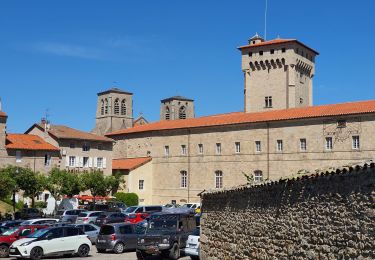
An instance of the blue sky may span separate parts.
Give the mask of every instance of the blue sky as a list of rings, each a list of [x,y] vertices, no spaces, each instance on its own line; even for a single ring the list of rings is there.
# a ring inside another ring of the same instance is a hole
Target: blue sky
[[[107,89],[114,85],[134,93],[134,117],[142,112],[149,121],[159,120],[160,100],[176,94],[195,99],[196,116],[238,111],[243,110],[243,77],[240,66],[240,52],[235,48],[246,43],[248,38],[257,32],[264,34],[264,0],[230,1],[178,1],[174,0],[144,1],[88,1],[66,0],[62,1],[0,1],[0,93],[4,110],[8,115],[8,132],[23,132],[42,117],[48,108],[52,124],[64,124],[83,130],[92,130],[95,120],[96,93]],[[373,99],[374,80],[375,1],[369,0],[356,1],[322,0],[309,1],[291,0],[278,1],[269,0],[267,38],[296,38],[320,52],[316,62],[316,74],[314,78],[314,105]]]

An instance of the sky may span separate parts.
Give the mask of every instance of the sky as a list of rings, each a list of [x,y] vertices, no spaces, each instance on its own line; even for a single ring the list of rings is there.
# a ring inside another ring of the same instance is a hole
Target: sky
[[[175,95],[181,95],[195,100],[196,116],[243,111],[243,75],[241,71],[241,57],[237,47],[246,44],[248,39],[257,32],[264,37],[264,22],[265,0],[214,1],[150,0],[139,1],[115,0],[101,1],[97,0],[25,1],[0,1],[0,95],[2,102],[2,110],[8,114],[7,132],[22,133],[47,114],[52,124],[61,124],[87,131],[94,128],[97,93],[115,86],[133,93],[134,118],[142,113],[148,121],[159,121],[160,100]],[[268,0],[267,25],[267,40],[279,37],[297,39],[320,53],[316,60],[316,72],[314,78],[314,105],[374,99],[375,47],[375,0],[348,1],[336,0],[317,0],[311,1],[289,0]]]

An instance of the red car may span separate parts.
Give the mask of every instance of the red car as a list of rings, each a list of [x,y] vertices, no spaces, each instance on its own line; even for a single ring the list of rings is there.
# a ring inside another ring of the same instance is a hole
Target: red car
[[[11,228],[0,235],[0,258],[4,258],[9,256],[9,248],[12,243],[17,240],[25,237],[31,234],[40,229],[46,228],[49,226],[39,225],[30,225],[26,226],[20,226]]]
[[[135,213],[133,214],[129,214],[125,221],[125,223],[130,223],[135,224],[145,220],[150,214],[146,213]]]

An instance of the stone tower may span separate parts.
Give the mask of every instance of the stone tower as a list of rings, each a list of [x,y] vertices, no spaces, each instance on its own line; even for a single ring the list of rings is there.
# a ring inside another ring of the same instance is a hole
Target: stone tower
[[[6,147],[5,149],[6,141],[6,128],[7,116],[3,111],[2,113],[1,106],[1,99],[0,102],[0,157],[5,156],[6,154]]]
[[[295,39],[277,39],[266,41],[257,34],[251,38],[246,46],[238,47],[242,54],[242,70],[244,74],[244,106],[245,112],[253,112],[300,107],[312,106],[313,102],[312,88],[312,81],[315,71],[315,58],[319,53]]]
[[[190,99],[180,96],[175,96],[161,100],[160,120],[169,120],[182,119],[193,118],[195,117],[194,104],[194,100]]]
[[[117,88],[112,88],[108,90],[97,94],[98,98],[97,100],[96,119],[96,126],[92,132],[99,135],[103,135],[107,133],[116,131],[121,129],[133,127],[133,114],[132,93],[121,90]]]

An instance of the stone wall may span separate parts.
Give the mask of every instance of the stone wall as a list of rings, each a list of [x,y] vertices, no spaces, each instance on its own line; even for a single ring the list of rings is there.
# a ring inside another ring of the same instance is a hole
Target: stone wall
[[[329,173],[324,173],[249,187],[244,187],[223,191],[212,192],[203,194],[201,241],[201,259],[208,259],[375,259],[375,174],[374,163]]]

